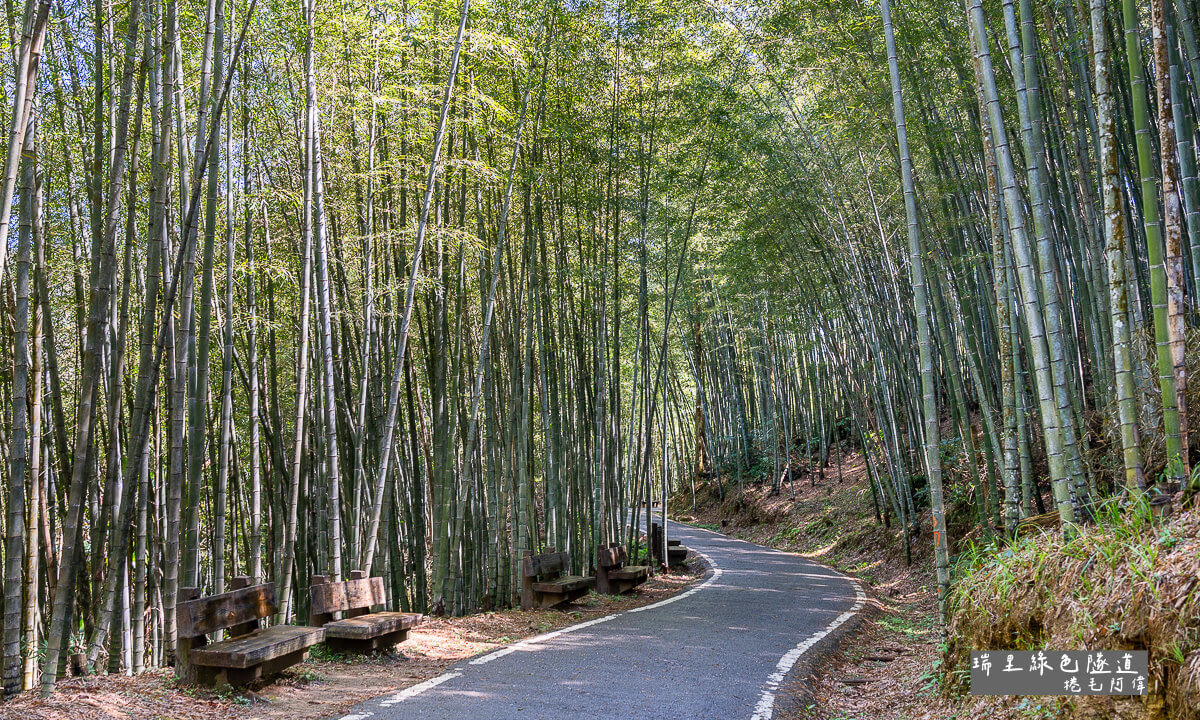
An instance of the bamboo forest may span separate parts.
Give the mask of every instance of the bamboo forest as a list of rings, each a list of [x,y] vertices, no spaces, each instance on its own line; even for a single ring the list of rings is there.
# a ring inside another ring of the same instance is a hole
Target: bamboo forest
[[[1200,1],[1164,0],[7,0],[0,69],[0,338],[1,718],[73,717],[628,718],[1200,717],[1200,439],[1200,172]],[[1075,692],[1067,675],[1051,690],[982,691],[990,663],[1069,651],[1133,652],[1140,685]],[[347,690],[351,671],[375,690]]]

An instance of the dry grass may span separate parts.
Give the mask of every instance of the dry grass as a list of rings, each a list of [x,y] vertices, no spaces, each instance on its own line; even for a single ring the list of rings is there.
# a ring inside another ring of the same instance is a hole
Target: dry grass
[[[1068,716],[1195,720],[1200,717],[1200,509],[1185,511],[1167,523],[1155,523],[1144,504],[1121,509],[1113,506],[1102,512],[1101,521],[1068,540],[1051,533],[1018,541],[1005,552],[964,559],[959,568],[967,573],[953,591],[954,614],[944,655],[948,691],[959,691],[964,687],[971,649],[1128,649],[1149,651],[1152,693],[1144,699],[1078,698],[1070,705]]]

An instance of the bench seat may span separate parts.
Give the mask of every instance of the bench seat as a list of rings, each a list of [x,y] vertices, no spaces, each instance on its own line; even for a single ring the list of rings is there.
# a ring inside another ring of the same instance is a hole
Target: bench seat
[[[377,612],[330,622],[324,625],[327,638],[365,640],[401,631],[407,631],[418,623],[423,616],[418,613],[386,612]]]
[[[193,649],[190,655],[191,663],[204,666],[243,669],[254,667],[285,656],[304,651],[324,638],[323,628],[286,625],[276,625],[268,628],[256,630],[243,636]]]
[[[582,589],[590,589],[594,584],[594,578],[581,576],[565,576],[552,581],[543,581],[533,583],[533,589],[538,592],[551,593],[570,593]]]
[[[671,565],[678,565],[685,561],[689,553],[689,549],[687,547],[680,545],[668,546],[668,558]]]
[[[619,543],[612,543],[608,547],[597,549],[596,570],[596,588],[599,593],[609,595],[620,595],[631,591],[649,578],[652,568],[648,566],[634,565],[626,565],[628,558],[627,549]]]
[[[521,561],[521,606],[523,610],[546,609],[563,605],[583,597],[594,587],[596,581],[590,577],[569,575],[570,560],[569,553],[557,552],[552,548],[547,548],[547,552],[537,556],[527,550]]]
[[[385,611],[371,612],[371,608],[383,606],[387,600],[383,577],[367,577],[366,571],[356,570],[350,573],[350,579],[344,581],[328,582],[325,575],[313,575],[310,590],[310,624],[324,628],[326,646],[335,651],[351,653],[364,653],[376,651],[389,652],[407,639],[408,631],[423,619],[422,614]],[[335,619],[335,613],[345,613],[342,619]]]
[[[628,580],[637,581],[642,581],[649,577],[650,570],[650,566],[627,566],[617,569],[608,570],[608,575],[610,579],[624,581]]]

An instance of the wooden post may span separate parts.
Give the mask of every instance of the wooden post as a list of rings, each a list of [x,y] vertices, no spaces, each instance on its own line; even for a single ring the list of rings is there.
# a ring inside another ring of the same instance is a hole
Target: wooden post
[[[532,552],[526,549],[521,565],[521,606],[522,610],[532,610],[534,603],[534,596],[532,586],[535,578],[532,575],[533,570],[532,563]]]
[[[207,642],[204,635],[193,637],[185,637],[181,635],[177,638],[175,656],[177,677],[182,684],[194,684],[197,679],[196,667],[190,663],[190,654],[192,649],[203,647]],[[181,587],[177,593],[177,617],[180,613],[182,603],[200,598],[200,589],[195,587]]]
[[[596,573],[596,593],[607,595],[612,594],[609,579],[609,567],[613,552],[611,548],[603,549],[597,550]]]
[[[662,547],[663,533],[662,526],[657,523],[652,523],[650,537],[650,556],[656,559],[661,565],[664,561],[662,554]]]
[[[318,613],[312,612],[313,604],[310,596],[310,618],[308,624],[315,627],[319,627],[333,620],[333,614],[328,612],[324,613]],[[325,575],[311,575],[310,592],[312,587],[325,584],[329,577]]]

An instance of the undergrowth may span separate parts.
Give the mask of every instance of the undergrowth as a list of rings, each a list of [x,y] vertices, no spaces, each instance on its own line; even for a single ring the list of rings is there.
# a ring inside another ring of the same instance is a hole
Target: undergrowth
[[[1081,528],[1069,539],[1050,533],[1021,538],[1004,547],[969,545],[961,549],[955,562],[949,605],[951,620],[944,652],[943,687],[951,693],[965,691],[970,650],[1032,649],[1148,650],[1150,660],[1150,695],[1144,699],[1080,698],[1078,708],[1095,710],[1097,705],[1138,704],[1138,717],[1200,719],[1200,511],[1190,510],[1167,522],[1156,520],[1146,500],[1121,504],[1114,499],[1098,507],[1096,523]]]

